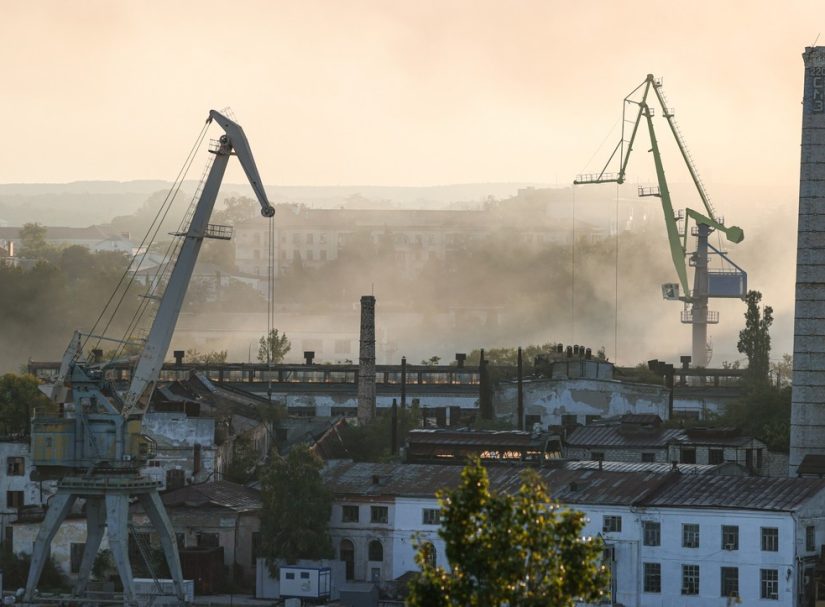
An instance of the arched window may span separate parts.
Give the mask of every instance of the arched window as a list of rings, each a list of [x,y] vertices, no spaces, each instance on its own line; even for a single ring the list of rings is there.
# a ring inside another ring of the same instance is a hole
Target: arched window
[[[383,547],[380,541],[374,540],[369,543],[368,548],[368,560],[374,562],[383,562]]]
[[[339,557],[342,562],[344,560],[346,572],[346,579],[350,580],[354,579],[354,565],[355,561],[354,546],[350,540],[345,539],[340,541],[339,550]]]
[[[433,568],[436,566],[437,559],[437,555],[436,550],[433,544],[428,542],[423,544],[421,548],[425,558],[425,563],[429,566]]]

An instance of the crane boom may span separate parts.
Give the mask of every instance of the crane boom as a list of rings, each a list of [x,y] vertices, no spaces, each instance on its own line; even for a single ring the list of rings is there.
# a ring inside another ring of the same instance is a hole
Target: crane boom
[[[262,215],[269,217],[274,216],[274,209],[269,202],[244,132],[239,125],[213,109],[208,117],[220,125],[226,133],[210,151],[215,157],[188,228],[185,233],[180,234],[184,240],[133,375],[129,389],[124,400],[123,414],[127,417],[139,416],[146,410],[150,396],[161,370],[203,240],[214,236],[210,229],[209,221],[230,156],[237,156],[260,203]]]

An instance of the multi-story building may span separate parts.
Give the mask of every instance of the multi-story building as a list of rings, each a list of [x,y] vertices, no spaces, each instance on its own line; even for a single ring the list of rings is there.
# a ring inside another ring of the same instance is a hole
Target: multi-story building
[[[825,479],[743,477],[656,471],[625,471],[574,467],[538,470],[556,500],[587,515],[586,535],[603,537],[606,546],[605,561],[612,571],[609,604],[641,607],[689,605],[729,605],[736,601],[747,605],[804,606],[814,599],[820,547],[825,539]],[[430,544],[428,552],[438,565],[447,566],[442,539],[438,536],[439,512],[435,491],[458,486],[461,468],[457,466],[347,463],[329,464],[324,476],[335,497],[330,529],[337,557],[346,562],[349,579],[373,581],[392,580],[417,569],[414,559],[417,545]],[[489,468],[491,488],[501,491],[516,491],[520,479],[518,467],[494,466]]]
[[[28,439],[0,441],[0,511],[1,545],[8,546],[13,545],[13,523],[17,521],[25,507],[35,507],[43,505],[56,489],[56,483],[52,481],[37,481],[32,478],[33,467]]]

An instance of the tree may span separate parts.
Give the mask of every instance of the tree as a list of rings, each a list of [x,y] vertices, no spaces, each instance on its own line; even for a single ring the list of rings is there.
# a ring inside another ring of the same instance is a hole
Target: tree
[[[333,554],[332,543],[329,535],[328,528],[332,505],[332,494],[323,484],[320,472],[323,465],[320,459],[310,451],[306,445],[298,445],[291,450],[285,459],[273,453],[274,461],[263,473],[261,490],[263,506],[261,514],[261,532],[263,553],[270,559],[284,559],[291,562],[301,559],[316,559],[331,558]]]
[[[749,379],[758,383],[764,383],[768,381],[770,348],[771,344],[769,330],[773,320],[773,312],[772,307],[766,305],[760,309],[760,303],[762,299],[761,292],[751,290],[746,294],[747,309],[745,315],[745,328],[739,332],[738,351],[746,355],[748,360],[748,375]]]
[[[257,357],[260,362],[269,363],[280,363],[291,348],[291,344],[285,333],[280,335],[278,329],[272,329],[267,336],[262,336],[259,341],[259,348]]]
[[[47,243],[45,237],[48,230],[44,227],[37,223],[26,223],[21,228],[19,234],[21,245],[21,257],[38,258],[44,257],[51,248]]]
[[[438,493],[441,506],[441,527],[439,534],[446,544],[446,555],[451,571],[432,563],[431,544],[420,544],[416,558],[422,572],[410,585],[408,604],[412,607],[496,607],[502,605],[513,607],[572,607],[576,601],[596,602],[605,591],[609,577],[608,570],[599,564],[603,548],[601,540],[581,537],[586,521],[583,513],[560,508],[549,496],[545,485],[534,470],[523,472],[521,486],[515,495],[491,492],[486,471],[476,459],[463,470],[460,485],[454,490]]]
[[[259,454],[255,449],[249,438],[245,436],[239,436],[233,441],[232,448],[232,458],[224,473],[224,479],[233,482],[244,485],[251,481],[255,476],[255,470],[259,460]]]
[[[185,360],[190,363],[205,364],[221,364],[225,363],[229,352],[225,350],[217,351],[211,351],[202,353],[193,347],[185,351]]]
[[[39,381],[33,376],[8,373],[0,377],[0,436],[28,436],[30,429],[30,420],[36,407],[49,408],[51,401],[38,390]]]

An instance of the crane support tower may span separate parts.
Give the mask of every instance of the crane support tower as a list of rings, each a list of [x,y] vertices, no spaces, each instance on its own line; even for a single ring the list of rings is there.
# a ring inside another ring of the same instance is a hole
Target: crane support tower
[[[156,453],[152,438],[141,434],[142,418],[147,409],[171,340],[184,297],[203,241],[207,238],[229,240],[232,228],[208,224],[230,156],[237,156],[261,205],[262,215],[272,218],[274,210],[268,200],[246,138],[240,125],[213,109],[206,122],[217,122],[226,132],[208,149],[214,156],[200,196],[185,229],[172,235],[182,240],[175,262],[126,393],[119,394],[107,377],[106,365],[83,353],[83,335],[76,331],[65,353],[55,382],[48,391],[61,412],[60,416],[33,416],[31,437],[33,460],[39,478],[60,480],[36,539],[23,602],[42,603],[37,587],[54,536],[78,499],[86,500],[87,538],[73,595],[77,601],[89,600],[87,584],[106,527],[111,552],[123,586],[123,604],[138,606],[128,549],[130,532],[142,554],[146,550],[129,524],[129,502],[134,499],[141,504],[157,534],[174,584],[173,602],[185,603],[182,574],[175,534],[158,492],[159,483],[141,475],[140,469]]]
[[[736,226],[726,226],[721,218],[717,216],[676,121],[674,112],[664,94],[661,80],[650,74],[623,101],[622,137],[600,172],[579,175],[574,181],[575,185],[610,183],[624,184],[631,152],[643,120],[647,127],[657,177],[658,187],[638,187],[639,197],[656,197],[661,200],[672,260],[679,282],[662,284],[662,294],[665,299],[685,302],[680,321],[692,325],[692,364],[696,367],[707,367],[708,358],[707,325],[719,323],[719,313],[708,309],[708,298],[745,298],[747,291],[747,273],[729,258],[725,252],[708,243],[710,234],[716,230],[725,236],[728,241],[739,244],[744,238],[744,231]],[[658,103],[704,207],[704,213],[688,208],[678,214],[674,212],[653,120],[655,111],[650,102]],[[709,268],[710,255],[717,255],[725,266],[720,270]],[[696,250],[688,252],[688,236],[697,236]],[[692,289],[689,285],[688,266],[694,268]],[[617,173],[607,171],[616,160],[619,165]],[[689,228],[691,220],[695,225]]]

